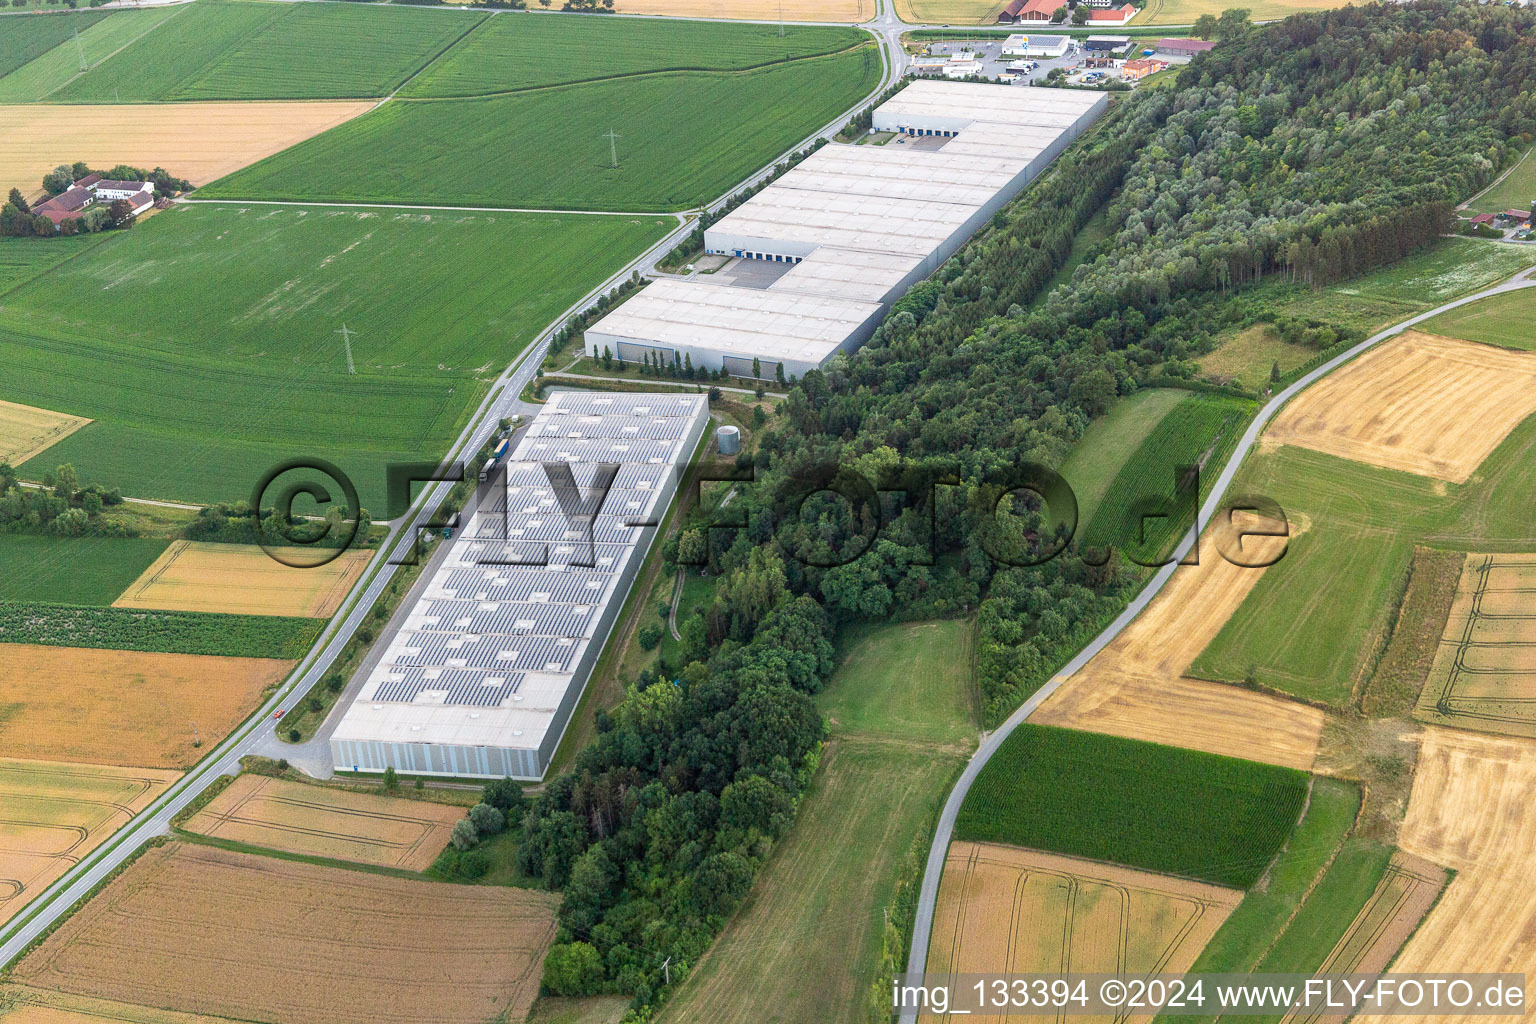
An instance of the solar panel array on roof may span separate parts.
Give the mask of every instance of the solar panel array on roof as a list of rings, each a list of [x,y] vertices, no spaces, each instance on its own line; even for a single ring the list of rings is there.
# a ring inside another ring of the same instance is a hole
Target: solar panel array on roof
[[[471,669],[428,669],[414,668],[386,677],[370,699],[375,703],[414,703],[425,694],[430,695],[429,702],[450,706],[477,707],[498,707],[517,693],[526,675],[498,675]],[[443,694],[441,701],[435,698],[437,694]]]

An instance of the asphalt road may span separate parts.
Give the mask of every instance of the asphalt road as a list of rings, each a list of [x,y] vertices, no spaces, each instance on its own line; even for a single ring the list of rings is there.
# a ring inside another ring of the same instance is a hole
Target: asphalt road
[[[238,774],[240,758],[252,752],[272,752],[273,713],[301,697],[326,674],[392,577],[385,563],[401,556],[453,485],[443,481],[424,488],[408,515],[391,522],[380,555],[343,602],[344,614],[328,623],[317,643],[269,699],[198,764],[101,845],[31,900],[19,915],[0,929],[0,967],[7,965],[151,838],[168,833],[171,819],[221,775]],[[680,214],[679,227],[562,313],[500,376],[461,433],[444,464],[467,460],[480,449],[502,419],[518,412],[520,395],[541,364],[552,336],[564,322],[636,272],[646,275],[693,230],[694,219]],[[707,207],[717,212],[734,194],[771,176],[777,164],[789,153],[806,148],[819,138],[830,138],[849,119],[900,77],[904,63],[898,36],[904,29],[888,8],[890,0],[876,0],[887,12],[871,28],[881,43],[886,68],[879,85],[847,111],[800,142]]]
[[[1232,456],[1212,488],[1196,523],[1175,551],[1173,564],[1164,566],[1118,618],[984,740],[971,759],[943,807],[928,856],[916,909],[907,973],[920,976],[925,969],[938,888],[958,812],[978,774],[1011,733],[1068,680],[1117,637],[1144,610],[1171,579],[1181,560],[1188,555],[1199,533],[1199,524],[1211,522],[1220,510],[1223,499],[1246,455],[1252,449],[1264,427],[1287,402],[1313,383],[1387,339],[1445,311],[1494,295],[1535,286],[1536,268],[1519,273],[1506,282],[1434,308],[1380,332],[1310,372],[1270,399],[1247,428]],[[915,1024],[919,1009],[902,1009],[900,1024]]]

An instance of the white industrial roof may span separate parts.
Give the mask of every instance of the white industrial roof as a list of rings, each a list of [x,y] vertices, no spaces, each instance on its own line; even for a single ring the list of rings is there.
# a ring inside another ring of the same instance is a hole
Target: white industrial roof
[[[705,231],[706,246],[716,252],[747,251],[802,258],[767,289],[727,286],[698,278],[659,281],[619,307],[587,331],[589,336],[609,336],[746,357],[821,363],[868,321],[920,265],[948,246],[1006,188],[1107,101],[1101,92],[918,80],[876,110],[877,124],[897,115],[905,126],[958,131],[938,146],[906,144],[826,146]]]
[[[659,280],[604,318],[592,331],[599,334],[654,341],[666,345],[709,347],[726,353],[785,360],[816,359],[848,337],[854,329],[881,310],[878,302],[853,300],[822,294],[797,294],[774,289],[748,289],[687,281]]]
[[[560,392],[553,395],[531,425],[507,464],[506,501],[487,501],[456,538],[332,735],[339,740],[537,749],[551,726],[588,644],[598,642],[597,625],[609,602],[625,600],[618,582],[642,534],[629,522],[660,518],[664,476],[692,455],[686,448],[694,424],[708,413],[706,396]],[[598,462],[618,463],[617,475],[589,527],[567,516],[541,463],[545,460],[568,462],[575,483],[589,495]]]

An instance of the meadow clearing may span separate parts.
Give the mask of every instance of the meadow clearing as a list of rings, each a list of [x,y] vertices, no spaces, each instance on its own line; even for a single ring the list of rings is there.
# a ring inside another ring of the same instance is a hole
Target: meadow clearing
[[[1301,771],[1193,750],[1025,722],[1013,731],[979,773],[957,816],[955,839],[1004,844],[1096,860],[1245,889],[1260,878],[1295,827],[1307,795],[1309,777]]]
[[[927,965],[928,973],[1054,975],[1069,966],[1072,973],[1183,974],[1243,896],[1239,890],[1003,845],[959,841],[950,846],[937,899]],[[918,1019],[932,1022],[951,1018],[928,1013]]]
[[[1473,554],[1466,560],[1429,678],[1420,695],[1413,717],[1425,722],[1515,736],[1536,737],[1536,621],[1531,595],[1536,594],[1536,556],[1512,554]]]
[[[749,897],[659,1016],[662,1024],[759,1024],[764,1006],[772,1006],[784,1024],[860,1019],[881,966],[884,909],[891,905],[897,877],[914,869],[927,847],[924,838],[976,739],[970,684],[972,621],[957,620],[887,625],[844,631],[840,666],[817,701],[831,725],[818,774],[803,800],[794,828],[777,845]]]
[[[1174,409],[1190,397],[1190,393],[1177,389],[1143,389],[1114,403],[1105,415],[1091,421],[1058,470],[1072,487],[1077,500],[1080,532],[1092,521],[1105,496],[1123,468],[1136,453],[1140,445]]]
[[[846,109],[878,85],[881,67],[878,49],[866,45],[838,55],[803,59],[750,72],[678,72],[541,89],[477,99],[393,100],[359,119],[217,181],[202,192],[207,197],[364,202],[407,202],[559,209],[648,211],[687,209],[712,200]],[[616,141],[606,134],[623,127]]]
[[[147,538],[63,537],[3,533],[0,537],[0,601],[34,601],[49,600],[72,605],[104,605],[110,603],[167,549],[167,541]]]
[[[374,105],[369,100],[96,105],[24,104],[0,105],[0,135],[8,140],[0,155],[0,182],[20,187],[25,194],[39,189],[42,177],[64,161],[81,161],[108,168],[121,163],[148,168],[162,167],[197,184],[209,182],[360,115]]]
[[[179,776],[173,771],[14,759],[0,758],[0,872],[0,924],[19,913],[28,902],[143,808]]]
[[[1199,565],[1180,565],[1162,593],[1120,635],[1042,705],[1030,719],[1035,722],[1174,744],[1189,748],[1311,770],[1325,719],[1320,711],[1252,691],[1187,677],[1184,673],[1265,575],[1282,571],[1279,567],[1248,568],[1223,555],[1218,543],[1236,555],[1237,538],[1218,539],[1231,526],[1218,522],[1202,537]],[[1295,541],[1282,538],[1242,538],[1243,561],[1267,562]],[[1276,524],[1253,522],[1241,514],[1232,517],[1236,525],[1271,530]],[[1288,529],[1293,537],[1307,525],[1291,521]],[[1289,553],[1277,565],[1288,565]]]
[[[182,541],[173,541],[151,565],[112,602],[113,607],[329,618],[363,572],[374,552],[354,548],[321,566],[301,569],[279,561],[260,546]],[[277,549],[276,554],[298,559],[311,553],[306,549]]]
[[[1334,706],[1351,704],[1377,675],[1378,656],[1389,639],[1418,546],[1458,552],[1532,551],[1529,508],[1536,495],[1536,416],[1515,428],[1464,485],[1361,463],[1290,445],[1253,454],[1234,481],[1233,493],[1267,494],[1294,520],[1309,522],[1308,530],[1294,539],[1283,561],[1265,572],[1209,645],[1186,671],[1199,678],[1237,682],[1251,677],[1263,686]]]
[[[246,774],[241,775],[181,826],[185,830],[217,839],[309,856],[424,872],[448,844],[450,827],[465,814],[463,807],[360,793]]]
[[[1288,404],[1265,432],[1265,444],[1300,446],[1361,462],[1463,484],[1514,428],[1536,410],[1536,354],[1518,353],[1410,330],[1370,351],[1303,392]]]
[[[85,478],[121,487],[130,495],[202,501],[245,501],[262,473],[281,460],[308,455],[333,461],[354,479],[364,507],[383,518],[386,464],[438,460],[493,378],[561,311],[668,229],[672,219],[220,205],[179,207],[84,252],[7,295],[0,317],[0,357],[8,366],[0,398],[92,417],[96,421],[47,451],[41,465],[22,465],[24,477],[71,461]],[[357,374],[348,374],[340,327],[348,325]]]
[[[210,744],[224,736],[251,712],[265,691],[285,676],[293,663],[287,661],[50,647],[0,643],[0,724],[0,747],[10,757],[159,768],[186,768],[199,760]]]
[[[247,1020],[280,1020],[294,1024],[331,1024],[337,1006],[346,1006],[348,1020],[364,1024],[405,1019],[430,1024],[476,1024],[497,1017],[520,1021],[536,997],[544,953],[554,936],[557,895],[502,887],[444,885],[259,857],[202,846],[174,843],[152,848],[11,969],[14,980],[33,987]],[[237,977],[226,968],[233,961],[243,965]]]
[[[88,419],[0,400],[0,461],[17,465],[37,455],[90,422]]]
[[[1466,204],[1467,213],[1478,214],[1513,209],[1529,210],[1532,202],[1536,200],[1536,162],[1531,159],[1531,149],[1527,149],[1517,160],[1503,179],[1489,188]]]
[[[1270,386],[1273,369],[1277,364],[1281,373],[1285,374],[1314,358],[1318,350],[1284,341],[1270,324],[1260,324],[1237,332],[1208,354],[1199,357],[1199,370],[1203,378],[1219,384],[1232,384],[1260,394]]]
[[[1536,312],[1536,289],[1521,289],[1486,298],[1442,313],[1421,325],[1423,330],[1469,341],[1526,351],[1536,350],[1536,334],[1530,327]]]
[[[848,49],[869,37],[856,29],[788,26],[781,37],[778,25],[592,18],[541,18],[491,17],[410,81],[400,92],[404,97],[463,97],[664,71],[745,69]]]

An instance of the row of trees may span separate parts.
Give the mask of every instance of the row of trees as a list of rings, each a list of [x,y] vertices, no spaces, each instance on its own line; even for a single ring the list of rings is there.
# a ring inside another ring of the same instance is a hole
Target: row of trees
[[[1030,462],[1058,466],[1088,424],[1116,401],[1190,363],[1233,327],[1275,317],[1270,295],[1392,260],[1433,237],[1445,203],[1476,191],[1535,129],[1536,18],[1526,12],[1427,0],[1403,5],[1355,7],[1234,31],[1180,72],[1173,88],[1141,91],[1116,103],[1080,145],[936,275],[904,296],[866,346],[800,378],[749,461],[756,480],[714,525],[695,520],[666,553],[704,558],[718,576],[715,598],[684,639],[690,662],[664,679],[641,674],[618,709],[599,718],[599,735],[525,817],[520,866],[565,891],[559,939],[547,963],[545,984],[555,992],[633,992],[639,1020],[664,987],[663,962],[676,983],[743,897],[773,843],[791,824],[824,728],[811,698],[832,670],[832,630],[842,621],[978,611],[980,684],[992,723],[1013,709],[1125,602],[1142,577],[1112,552],[1105,563],[1067,552],[1040,565],[1020,565],[1061,538],[1037,502],[1021,493],[1000,506],[992,474]],[[1101,209],[1110,231],[1066,281],[1052,287],[1082,227]],[[805,495],[806,484],[838,471],[891,486],[887,494]],[[1322,326],[1286,321],[1284,329],[1323,344]]]
[[[0,531],[12,533],[44,533],[58,536],[125,535],[128,531],[112,518],[102,516],[103,509],[123,503],[122,494],[116,489],[108,490],[95,485],[83,486],[74,465],[67,463],[44,475],[41,488],[22,486],[13,465],[0,460]]]

